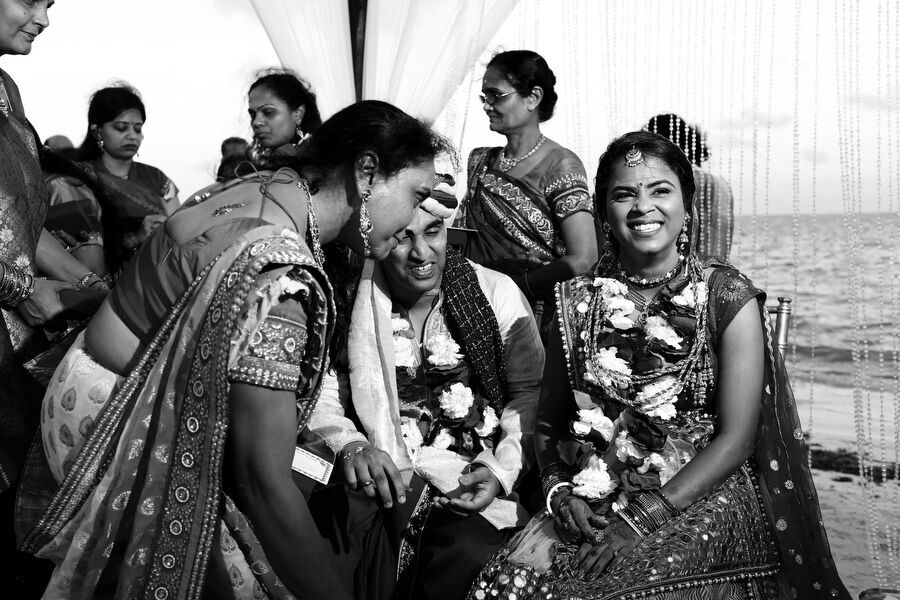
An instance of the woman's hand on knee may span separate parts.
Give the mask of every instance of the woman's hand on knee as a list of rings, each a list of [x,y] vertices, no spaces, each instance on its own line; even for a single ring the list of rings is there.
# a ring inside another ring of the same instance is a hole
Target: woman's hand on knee
[[[345,477],[350,488],[362,491],[370,498],[379,502],[386,508],[392,507],[394,502],[401,504],[405,503],[407,490],[399,471],[388,453],[373,446],[367,442],[361,441],[348,443],[342,450],[340,454]]]

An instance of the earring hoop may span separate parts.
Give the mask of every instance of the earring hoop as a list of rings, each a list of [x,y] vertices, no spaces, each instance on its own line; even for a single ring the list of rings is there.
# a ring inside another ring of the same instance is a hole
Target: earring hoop
[[[361,194],[361,200],[359,220],[359,232],[363,245],[363,256],[366,258],[371,258],[372,254],[370,236],[373,228],[373,224],[368,209],[368,204],[372,193],[369,187]]]

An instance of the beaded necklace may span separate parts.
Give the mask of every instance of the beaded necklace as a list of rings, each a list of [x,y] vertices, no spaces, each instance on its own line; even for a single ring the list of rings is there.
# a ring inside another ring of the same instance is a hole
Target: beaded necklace
[[[535,146],[528,152],[520,157],[512,158],[508,158],[505,148],[498,164],[499,170],[505,172],[510,170],[518,164],[536,153],[547,139],[542,133]]]
[[[679,255],[677,263],[668,271],[660,276],[653,278],[642,278],[629,274],[621,266],[621,262],[619,265],[620,276],[628,283],[640,289],[652,288],[667,283],[676,276],[682,265],[684,256]]]

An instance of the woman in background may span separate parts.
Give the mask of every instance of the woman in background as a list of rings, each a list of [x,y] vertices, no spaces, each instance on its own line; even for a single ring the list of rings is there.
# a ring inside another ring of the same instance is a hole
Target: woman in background
[[[309,135],[313,134],[322,123],[316,102],[316,97],[308,83],[289,71],[273,71],[258,77],[250,87],[248,95],[248,111],[254,136],[252,153],[259,162],[266,163],[275,155],[290,155],[296,152],[298,145]]]
[[[552,315],[553,292],[555,284],[586,272],[597,259],[597,247],[592,205],[583,164],[575,154],[541,133],[539,125],[552,117],[557,99],[555,75],[541,56],[527,49],[497,53],[489,63],[483,78],[481,99],[492,130],[508,138],[505,147],[477,148],[470,154],[468,162],[468,190],[457,224],[479,231],[470,240],[465,250],[468,259],[511,276],[529,300],[546,346]]]
[[[143,129],[146,118],[146,109],[137,91],[124,84],[100,89],[91,97],[88,113],[88,130],[76,156],[86,177],[101,184],[104,193],[99,197],[104,248],[108,272],[115,276],[124,264],[159,225],[179,207],[178,188],[160,169],[134,160],[144,138]]]

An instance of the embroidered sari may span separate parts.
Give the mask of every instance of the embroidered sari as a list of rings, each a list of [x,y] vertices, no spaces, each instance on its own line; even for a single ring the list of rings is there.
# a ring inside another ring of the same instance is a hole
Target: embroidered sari
[[[807,464],[807,452],[783,362],[775,345],[764,304],[765,294],[731,266],[711,260],[703,264],[708,291],[706,340],[713,378],[699,394],[678,392],[674,414],[659,439],[653,439],[645,428],[641,446],[658,454],[659,475],[654,477],[652,455],[644,459],[644,476],[610,467],[623,491],[657,487],[706,446],[716,432],[715,398],[718,338],[745,304],[756,301],[765,335],[765,372],[755,455],[713,492],[695,502],[653,534],[641,540],[633,551],[594,581],[587,581],[575,570],[573,559],[579,544],[566,544],[556,534],[552,517],[542,510],[487,566],[471,591],[469,598],[583,598],[600,599],[648,597],[672,600],[683,598],[849,598],[832,561],[815,490]],[[595,432],[587,434],[597,445],[597,456],[609,464],[643,454],[617,439],[627,425],[629,434],[639,437],[631,427],[635,409],[630,403],[609,398],[588,372],[585,335],[595,303],[600,301],[594,277],[611,277],[601,263],[592,275],[571,280],[558,287],[559,324],[575,403],[572,411],[600,411],[610,420],[609,449]],[[667,354],[656,347],[651,355],[644,340],[631,345],[626,334],[613,329],[597,346],[616,349],[638,373],[642,363]],[[651,303],[650,314],[684,291],[690,281],[683,276],[669,283]],[[684,338],[698,334],[695,324],[672,309],[669,321]],[[612,497],[590,503],[592,508],[605,516],[611,514]]]
[[[522,178],[516,178],[490,166],[502,148],[476,148],[470,155],[468,165],[468,193],[460,209],[458,224],[479,231],[466,246],[466,257],[477,263],[515,277],[566,256],[566,249],[561,232],[561,221],[578,211],[594,213],[583,165],[575,154],[565,149],[553,150]],[[552,297],[529,299],[546,345],[546,336],[552,321]]]
[[[293,389],[297,398],[297,430],[304,428],[317,399],[334,313],[330,284],[301,240],[283,226],[266,225],[250,228],[200,271],[167,314],[134,369],[123,379],[103,379],[105,369],[89,360],[82,343],[75,344],[56,373],[44,411],[73,411],[79,404],[104,403],[84,429],[85,437],[66,459],[56,455],[53,466],[63,480],[34,528],[24,538],[22,549],[52,560],[58,565],[44,598],[112,596],[161,600],[202,597],[205,589],[217,597],[250,598],[292,598],[276,577],[248,521],[224,489],[223,457],[228,428],[230,382],[244,382],[277,389]],[[289,296],[301,309],[302,326],[275,314],[280,296]],[[79,378],[88,381],[82,396],[77,394]],[[69,395],[67,381],[76,384]]]
[[[26,118],[15,84],[7,74],[0,69],[0,95],[9,97],[9,115],[0,114],[0,261],[22,271],[35,274],[34,256],[47,209],[42,177],[38,160],[35,134]],[[33,433],[37,415],[37,399],[42,391],[21,365],[45,348],[46,342],[42,332],[27,325],[12,307],[0,307],[0,378],[3,382],[3,391],[0,395],[0,493],[13,486],[19,475],[25,448]]]

